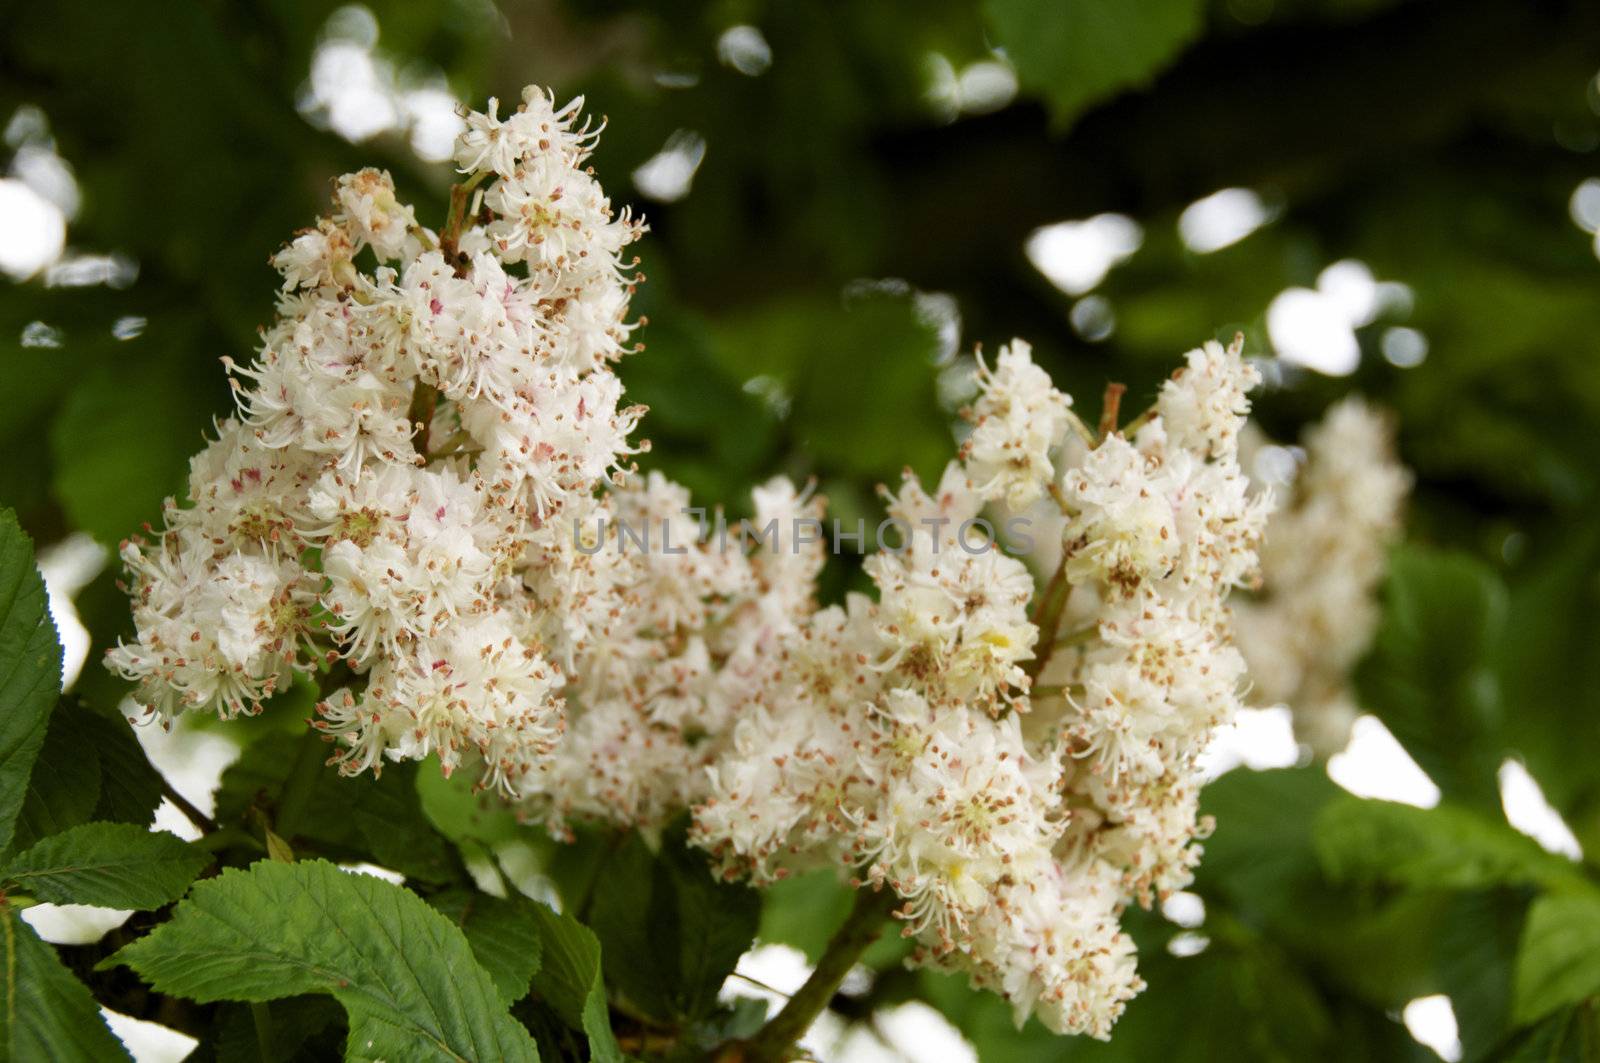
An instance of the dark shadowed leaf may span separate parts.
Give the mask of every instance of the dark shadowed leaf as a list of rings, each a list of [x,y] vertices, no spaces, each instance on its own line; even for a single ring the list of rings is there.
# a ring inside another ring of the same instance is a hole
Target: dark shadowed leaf
[[[46,720],[60,693],[62,657],[53,623],[48,614],[45,587],[34,562],[32,544],[9,509],[0,509],[0,851],[9,845],[25,799],[30,776],[45,735]]]

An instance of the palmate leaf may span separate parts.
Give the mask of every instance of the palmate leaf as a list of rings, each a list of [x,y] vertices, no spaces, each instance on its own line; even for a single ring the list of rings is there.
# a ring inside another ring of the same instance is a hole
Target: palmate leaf
[[[8,860],[0,870],[0,879],[20,892],[44,901],[62,904],[84,904],[123,909],[154,909],[179,897],[211,859],[210,854],[166,832],[154,832],[131,824],[87,823],[46,838]]]
[[[324,861],[281,863],[267,861],[199,883],[166,924],[120,950],[105,965],[127,964],[161,992],[207,1002],[222,1000],[264,1001],[309,993],[330,993],[345,1007],[350,1024],[348,1059],[538,1060],[533,1039],[511,1016],[460,929],[410,891],[375,877],[346,873]]]
[[[63,966],[51,946],[40,939],[13,906],[0,901],[0,1002],[0,1063],[29,1063],[36,1060],[49,1060],[55,1063],[99,1063],[110,1060],[128,1060],[127,1052],[105,1024],[88,989]]]
[[[1127,88],[1145,85],[1201,33],[1204,5],[1197,0],[1143,0],[1137,4],[1115,0],[987,0],[983,8],[996,39],[1016,67],[1021,84],[1044,97],[1058,126],[1068,125],[1079,113]]]
[[[0,852],[10,844],[16,821],[23,805],[32,768],[43,742],[47,718],[61,690],[61,651],[48,611],[44,583],[34,563],[32,545],[10,510],[0,510]]]

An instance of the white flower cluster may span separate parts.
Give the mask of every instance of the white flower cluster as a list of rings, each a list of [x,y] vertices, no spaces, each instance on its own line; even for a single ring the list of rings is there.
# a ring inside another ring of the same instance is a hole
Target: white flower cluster
[[[1249,663],[1253,702],[1289,705],[1298,737],[1321,757],[1343,749],[1359,711],[1348,690],[1348,674],[1369,645],[1380,616],[1374,595],[1386,572],[1388,551],[1402,532],[1402,511],[1412,478],[1397,458],[1389,419],[1355,396],[1333,406],[1304,436],[1305,459],[1287,503],[1272,516],[1261,557],[1263,581],[1262,596],[1236,606],[1240,647]]]
[[[815,581],[825,561],[820,534],[799,543],[791,530],[809,520],[819,529],[823,501],[778,478],[755,490],[753,528],[773,530],[748,553],[729,534],[711,535],[690,513],[688,492],[654,472],[598,499],[557,551],[546,552],[526,576],[542,623],[541,636],[571,677],[569,699],[575,720],[551,768],[547,789],[527,806],[560,835],[571,817],[601,819],[654,831],[705,794],[708,768],[721,752],[736,719],[753,710],[770,689],[774,668],[814,608]]]
[[[594,135],[577,124],[577,103],[556,111],[547,95],[530,89],[514,116],[473,115],[457,155],[468,189],[488,181],[480,206],[455,195],[450,219],[438,233],[422,227],[385,172],[368,169],[338,179],[333,214],[296,238],[272,260],[284,277],[276,318],[250,367],[231,364],[239,412],[192,463],[187,503],[167,502],[165,528],[154,540],[125,543],[138,635],[109,652],[109,665],[138,684],[134,697],[164,722],[183,710],[250,713],[299,674],[349,682],[319,705],[320,727],[339,742],[342,767],[352,772],[436,753],[447,772],[469,755],[482,766],[484,782],[518,798],[542,787],[549,756],[563,730],[567,661],[551,658],[545,602],[533,589],[569,534],[563,514],[595,505],[596,490],[634,449],[627,438],[644,410],[620,407],[621,386],[610,365],[629,350],[630,266],[620,255],[643,226],[613,211],[585,164]]]
[[[711,767],[712,790],[696,809],[692,836],[734,873],[769,882],[800,869],[830,864],[903,898],[904,932],[919,939],[914,961],[960,971],[1011,1000],[1019,1020],[1033,1012],[1054,1030],[1106,1036],[1125,1002],[1141,987],[1119,913],[1131,899],[1145,904],[1187,883],[1196,857],[1197,754],[1239,704],[1245,665],[1232,644],[1226,594],[1251,578],[1269,503],[1249,495],[1236,450],[1256,375],[1234,349],[1208,343],[1167,386],[1133,442],[1113,432],[1086,451],[1069,405],[1018,342],[1001,352],[995,369],[980,368],[974,434],[931,496],[912,478],[890,499],[890,514],[916,530],[902,551],[882,550],[866,561],[878,600],[859,595],[810,616],[775,667],[770,688],[737,720],[728,750]],[[971,550],[985,501],[1021,505],[1049,492],[1069,516],[1061,569],[1039,593],[1022,563],[993,549]]]
[[[239,412],[193,462],[186,503],[169,502],[161,535],[124,545],[138,635],[109,654],[154,719],[190,710],[249,713],[301,675],[324,689],[318,721],[348,773],[436,754],[447,773],[462,764],[559,834],[577,817],[654,830],[689,808],[692,836],[728,873],[766,882],[821,865],[896,896],[916,962],[965,973],[1057,1031],[1104,1035],[1140,984],[1120,912],[1187,884],[1197,855],[1197,754],[1239,703],[1245,665],[1232,644],[1228,593],[1251,580],[1270,500],[1250,493],[1236,456],[1255,374],[1234,346],[1197,349],[1129,435],[1090,432],[1019,341],[979,368],[972,432],[932,494],[911,476],[887,501],[902,533],[865,562],[876,592],[819,609],[823,500],[778,478],[754,491],[754,549],[705,533],[683,489],[658,476],[623,475],[642,408],[624,408],[613,365],[629,348],[630,264],[620,257],[643,226],[613,210],[584,164],[596,134],[534,89],[512,115],[470,114],[455,157],[465,178],[438,233],[423,227],[383,173],[368,170],[339,179],[334,212],[275,256],[284,280],[277,318],[250,367],[234,367]],[[1043,580],[998,548],[984,510],[1054,506],[1061,563]]]

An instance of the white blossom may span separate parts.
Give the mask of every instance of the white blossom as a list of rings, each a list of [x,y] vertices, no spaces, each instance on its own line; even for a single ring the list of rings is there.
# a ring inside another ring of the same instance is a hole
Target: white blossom
[[[1385,416],[1354,396],[1336,404],[1304,434],[1306,460],[1294,482],[1287,504],[1272,516],[1261,558],[1263,581],[1261,596],[1236,606],[1240,648],[1248,661],[1257,704],[1287,704],[1293,712],[1297,735],[1321,756],[1343,749],[1359,710],[1348,689],[1348,674],[1369,645],[1378,621],[1376,591],[1386,572],[1388,551],[1402,531],[1402,510],[1412,477],[1395,457],[1391,426]]]
[[[660,473],[636,474],[632,435],[645,411],[627,403],[614,363],[632,350],[630,245],[644,226],[613,207],[585,163],[598,132],[536,89],[513,114],[471,113],[454,156],[476,205],[433,233],[377,169],[340,178],[333,211],[273,258],[283,278],[277,315],[248,366],[228,361],[239,409],[193,463],[185,503],[169,501],[163,531],[124,545],[137,634],[109,655],[153,718],[186,711],[255,712],[298,675],[322,686],[317,723],[347,774],[432,757],[447,775],[461,769],[561,837],[585,819],[656,833],[687,809],[691,836],[725,875],[765,882],[828,866],[861,888],[892,890],[915,963],[962,973],[1055,1030],[1104,1037],[1141,984],[1119,913],[1185,886],[1199,857],[1198,756],[1247,687],[1227,596],[1253,583],[1271,497],[1250,490],[1237,453],[1254,374],[1235,346],[1196,349],[1133,432],[1092,435],[1019,340],[979,367],[971,432],[931,493],[912,475],[884,501],[899,530],[863,566],[875,592],[820,605],[826,501],[810,487],[776,477],[752,492],[753,519],[735,531]],[[1004,553],[985,504],[1054,506],[1049,573]],[[1381,518],[1387,490],[1330,471],[1354,511]]]
[[[626,406],[611,364],[627,350],[630,280],[619,254],[643,226],[614,214],[584,162],[594,138],[573,104],[557,110],[543,92],[531,91],[512,118],[474,115],[456,153],[487,187],[488,222],[462,219],[466,231],[435,233],[421,226],[384,171],[365,169],[335,181],[332,211],[273,257],[283,279],[277,314],[249,365],[226,359],[240,411],[192,463],[187,501],[167,505],[167,527],[154,542],[126,543],[137,635],[111,652],[108,664],[137,683],[135,698],[163,721],[184,710],[256,712],[298,672],[337,686],[318,708],[343,770],[379,769],[385,760],[437,756],[445,772],[470,762],[486,784],[519,801],[546,792],[554,775],[548,762],[564,730],[569,667],[606,635],[603,611],[618,612],[638,574],[621,575],[614,559],[571,565],[562,512],[588,513],[637,445],[628,440],[643,410]],[[368,273],[355,264],[367,247],[381,264]],[[550,558],[564,559],[561,578],[551,575]],[[537,249],[531,275],[517,265]]]

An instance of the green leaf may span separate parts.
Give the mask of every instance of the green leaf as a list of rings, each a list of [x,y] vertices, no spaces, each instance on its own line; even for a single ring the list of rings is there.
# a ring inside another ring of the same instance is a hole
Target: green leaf
[[[103,781],[99,754],[96,748],[84,744],[81,730],[72,720],[68,700],[63,699],[51,713],[15,824],[11,847],[18,849],[27,847],[46,837],[91,820],[100,802]]]
[[[1502,822],[1495,822],[1466,809],[1443,804],[1428,810],[1398,803],[1343,796],[1328,803],[1317,819],[1314,836],[1318,855],[1329,876],[1337,880],[1398,882],[1424,888],[1473,889],[1487,886],[1528,884],[1558,887],[1583,883],[1582,873],[1573,863],[1540,847],[1536,842]]]
[[[1238,909],[1258,914],[1263,921],[1281,923],[1294,919],[1306,896],[1322,891],[1323,876],[1312,846],[1311,826],[1324,808],[1344,794],[1319,766],[1261,771],[1233,770],[1206,787],[1202,793],[1202,813],[1216,818],[1216,833],[1206,841],[1200,873]]]
[[[6,861],[0,880],[13,883],[18,891],[52,903],[97,905],[110,908],[143,910],[157,908],[181,896],[211,860],[210,854],[166,832],[153,832],[141,826],[112,823],[87,823],[45,839]]]
[[[1267,931],[1272,941],[1339,980],[1351,993],[1390,1007],[1435,990],[1430,959],[1431,933],[1439,910],[1450,898],[1432,894],[1358,889],[1330,882],[1315,849],[1315,824],[1324,808],[1347,797],[1319,765],[1300,768],[1231,771],[1203,790],[1201,812],[1216,819],[1216,831],[1207,841],[1193,889],[1204,897],[1208,911],[1222,909],[1245,924]]]
[[[305,995],[251,1005],[229,1003],[219,1007],[207,1044],[214,1052],[217,1063],[263,1063],[267,1061],[323,1060],[337,1058],[344,1035],[343,1012],[337,1002],[324,995]],[[267,1007],[270,1030],[265,1047],[253,1008]]]
[[[0,987],[5,1005],[0,1011],[0,1061],[70,1063],[129,1059],[128,1053],[106,1025],[89,990],[62,965],[53,948],[41,940],[13,907],[0,901],[0,930],[3,934],[4,957],[0,972]]]
[[[1457,1019],[1459,1037],[1466,1063],[1488,1058],[1511,1031],[1512,981],[1515,957],[1527,907],[1524,890],[1496,889],[1452,894],[1434,930],[1433,962],[1437,984],[1428,988],[1448,995]]]
[[[539,969],[542,946],[541,926],[532,910],[536,903],[520,896],[503,899],[460,888],[428,898],[431,904],[463,930],[476,958],[493,979],[503,1002],[510,1005],[528,993],[533,975]]]
[[[1021,85],[1045,98],[1058,129],[1069,125],[1082,111],[1127,89],[1144,86],[1201,33],[1203,6],[1198,0],[1141,0],[1135,4],[1118,0],[985,0],[983,7],[995,39],[1015,66]]]
[[[700,1019],[714,1009],[720,987],[753,940],[759,920],[759,897],[749,888],[715,879],[701,854],[685,845],[682,829],[668,831],[659,853],[652,853],[638,832],[630,834],[600,870],[586,917],[608,956],[626,957],[628,962],[612,965],[607,972],[622,994],[652,1017],[665,1021]]]
[[[44,739],[47,718],[61,690],[61,651],[48,611],[44,583],[34,563],[32,545],[11,511],[0,509],[0,852],[9,846],[24,800],[32,769]]]
[[[895,482],[907,466],[926,478],[936,478],[953,450],[947,418],[938,410],[937,383],[938,327],[919,313],[914,299],[901,291],[869,289],[838,299],[792,299],[761,306],[738,317],[718,322],[715,350],[726,371],[743,381],[754,381],[790,404],[787,419],[800,457],[824,475],[837,472]],[[882,400],[887,394],[895,397],[888,407]],[[840,388],[840,380],[850,380],[851,387]]]
[[[447,779],[431,759],[424,770],[417,772],[415,783],[424,817],[445,837],[459,844],[470,840],[489,846],[518,838],[523,832],[515,813],[504,801],[496,799],[492,793],[476,790],[472,773],[461,769]]]
[[[535,905],[532,911],[538,923],[542,942],[541,963],[533,978],[533,987],[569,1026],[583,1031],[588,1039],[592,1059],[604,1063],[621,1063],[623,1058],[611,1028],[602,972],[600,942],[592,931],[575,920],[543,905]]]
[[[1571,1007],[1552,1015],[1538,1024],[1501,1057],[1506,1063],[1591,1063],[1600,1056],[1600,1012],[1592,1007]]]
[[[34,767],[12,841],[13,848],[26,848],[41,839],[91,820],[122,822],[148,826],[161,799],[161,777],[150,764],[126,720],[103,715],[70,696],[62,699],[51,714],[47,730]]]
[[[421,883],[448,883],[461,879],[460,867],[449,847],[424,814],[417,788],[420,765],[408,762],[385,765],[379,777],[369,773],[349,779],[326,767],[327,745],[317,733],[307,730],[297,734],[276,733],[258,737],[224,773],[217,793],[216,816],[219,823],[254,826],[248,814],[253,807],[269,813],[278,836],[295,851],[309,848],[330,857],[377,862]],[[285,807],[284,796],[292,778],[302,779],[301,798],[294,808]]]
[[[1496,773],[1505,752],[1491,737],[1499,726],[1503,709],[1490,660],[1503,628],[1506,606],[1506,589],[1491,570],[1470,557],[1406,547],[1394,552],[1386,588],[1383,618],[1370,655],[1358,669],[1357,678],[1364,705],[1376,713],[1444,793],[1488,810],[1501,807]]]
[[[196,884],[169,921],[121,950],[101,965],[126,964],[159,991],[204,1002],[223,1000],[263,1001],[310,993],[330,993],[344,1006],[351,1022],[347,1056],[358,1059],[537,1060],[534,1042],[507,1012],[488,973],[478,964],[461,930],[410,891],[375,877],[345,873],[326,861],[258,862],[246,870],[232,869]]]
[[[95,750],[100,768],[100,796],[91,818],[149,826],[162,799],[162,778],[145,754],[131,726],[119,717],[108,717],[70,699],[57,708],[56,715],[65,716],[70,720],[84,746]]]
[[[1530,547],[1531,561],[1511,587],[1506,625],[1494,649],[1502,689],[1515,692],[1516,715],[1504,736],[1504,743],[1518,752],[1552,804],[1572,823],[1575,805],[1587,796],[1592,806],[1600,787],[1593,765],[1600,759],[1600,730],[1588,725],[1600,716],[1600,656],[1590,651],[1600,640],[1600,589],[1593,575],[1600,570],[1600,511],[1592,511],[1562,524],[1559,536]],[[1589,838],[1580,837],[1586,851],[1594,848]]]
[[[1600,893],[1588,892],[1546,895],[1535,901],[1528,914],[1515,968],[1513,1015],[1518,1024],[1532,1024],[1562,1007],[1574,1005],[1600,995]]]

